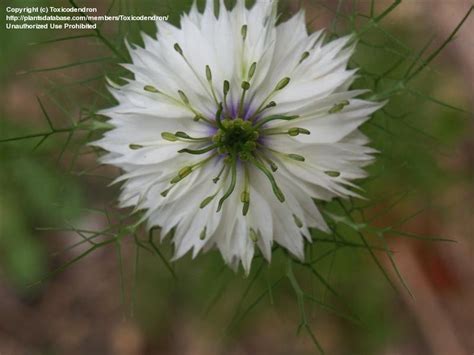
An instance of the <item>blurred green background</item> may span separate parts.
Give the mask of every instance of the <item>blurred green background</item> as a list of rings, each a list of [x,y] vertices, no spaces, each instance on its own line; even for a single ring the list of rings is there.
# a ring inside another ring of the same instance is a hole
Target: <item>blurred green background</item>
[[[139,32],[155,33],[151,23],[104,23],[98,32],[6,31],[2,23],[0,64],[2,92],[0,104],[0,162],[0,354],[312,354],[324,349],[327,354],[471,354],[474,348],[473,178],[474,150],[472,115],[474,62],[472,34],[474,23],[471,15],[453,39],[427,67],[406,81],[439,48],[469,10],[470,2],[414,1],[410,2],[374,1],[280,1],[283,20],[304,7],[310,31],[326,26],[330,37],[357,31],[360,43],[350,65],[361,68],[355,86],[373,90],[366,98],[390,100],[363,128],[379,151],[377,162],[369,167],[370,177],[362,183],[367,200],[321,203],[335,235],[313,234],[315,242],[307,248],[307,265],[292,264],[281,250],[275,250],[271,266],[256,257],[250,276],[230,271],[215,250],[192,261],[189,256],[170,265],[178,278],[174,279],[165,261],[173,254],[169,242],[155,243],[141,230],[134,234],[125,230],[131,221],[126,212],[116,209],[117,186],[107,186],[118,172],[115,168],[97,166],[97,151],[84,144],[99,134],[78,129],[78,125],[100,118],[93,114],[97,109],[115,104],[105,89],[105,78],[131,77],[118,64],[127,60],[124,39],[140,44]],[[189,9],[190,1],[100,1],[81,1],[80,6],[95,6],[103,13],[170,15],[170,22],[177,24],[181,11]],[[67,1],[36,1],[34,6],[53,5],[71,6]],[[20,7],[32,4],[28,1],[9,1],[6,5]],[[402,274],[414,297],[410,296],[397,273]],[[455,239],[457,243],[433,241],[438,238]]]

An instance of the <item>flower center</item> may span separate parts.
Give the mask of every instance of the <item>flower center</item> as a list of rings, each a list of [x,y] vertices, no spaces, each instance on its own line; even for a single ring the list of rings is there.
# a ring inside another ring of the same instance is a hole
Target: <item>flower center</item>
[[[228,118],[222,120],[220,127],[212,138],[213,142],[217,145],[217,149],[220,154],[226,154],[233,155],[244,161],[248,160],[257,147],[257,141],[259,137],[259,133],[258,128],[253,125],[251,121],[245,121],[241,118],[232,119]]]

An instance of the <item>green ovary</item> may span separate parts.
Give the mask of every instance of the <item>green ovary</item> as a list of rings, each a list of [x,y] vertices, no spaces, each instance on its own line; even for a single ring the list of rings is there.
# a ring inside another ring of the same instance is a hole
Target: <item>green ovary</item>
[[[222,121],[222,125],[213,137],[213,141],[217,146],[218,152],[221,154],[228,154],[237,156],[241,160],[248,160],[257,147],[257,141],[259,136],[259,132],[250,121],[245,121],[241,118],[231,119],[227,118]]]

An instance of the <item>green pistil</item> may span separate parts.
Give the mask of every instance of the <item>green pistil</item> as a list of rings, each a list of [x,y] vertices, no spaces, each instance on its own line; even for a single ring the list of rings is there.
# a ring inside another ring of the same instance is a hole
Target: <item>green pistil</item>
[[[245,121],[241,118],[233,119],[226,118],[218,123],[219,128],[215,135],[211,138],[220,154],[230,154],[235,153],[240,160],[248,161],[257,147],[257,141],[260,135],[251,122]]]
[[[144,90],[152,93],[159,93],[159,90],[154,87],[155,86],[150,85],[146,85],[145,87],[144,85]]]
[[[185,166],[178,171],[177,175],[173,177],[170,181],[170,184],[174,186],[176,184],[185,178],[192,173],[195,169],[203,166],[216,156],[216,153],[215,153],[199,161],[192,165]],[[166,190],[162,192],[162,196],[166,198],[166,196],[170,189],[168,189],[168,191]]]
[[[245,41],[247,36],[247,30],[248,26],[246,24],[242,26],[241,29],[241,34],[243,41]]]
[[[266,175],[270,182],[271,183],[273,192],[280,202],[284,202],[285,200],[284,194],[278,186],[273,176],[272,172],[268,170],[266,166],[256,159],[254,158],[251,160],[254,165]]]
[[[303,53],[299,62],[299,64],[300,64],[309,57],[310,53],[307,51],[303,52]]]
[[[271,121],[276,120],[280,120],[289,121],[297,118],[300,117],[296,115],[292,116],[276,115],[272,115],[259,120],[255,126],[255,128],[258,128],[262,126]]]
[[[232,155],[230,164],[231,166],[231,180],[230,184],[228,188],[222,197],[219,201],[217,211],[218,212],[220,211],[225,200],[231,195],[235,188],[237,176],[237,167],[236,156]]]

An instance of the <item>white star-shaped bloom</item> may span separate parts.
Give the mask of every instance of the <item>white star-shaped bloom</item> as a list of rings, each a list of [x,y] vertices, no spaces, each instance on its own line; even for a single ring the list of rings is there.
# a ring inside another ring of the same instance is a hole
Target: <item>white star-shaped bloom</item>
[[[188,14],[182,16],[179,28],[165,22],[158,22],[157,39],[144,35],[144,47],[128,46],[133,63],[124,65],[135,77],[122,86],[111,83],[110,89],[119,105],[100,111],[114,127],[94,144],[108,151],[101,161],[121,168],[124,173],[116,180],[122,182],[121,206],[143,210],[149,228],[159,226],[163,237],[172,231],[176,259],[192,250],[193,255],[217,246],[226,262],[235,268],[241,262],[245,271],[249,271],[256,246],[269,261],[274,241],[298,258],[304,257],[304,239],[311,241],[310,228],[329,230],[314,201],[358,195],[350,189],[353,180],[365,177],[364,167],[372,161],[375,150],[365,145],[370,141],[358,129],[382,104],[355,98],[365,91],[349,89],[357,71],[346,69],[355,42],[349,36],[325,43],[323,31],[308,34],[302,10],[288,21],[277,25],[276,3],[271,1],[259,1],[249,10],[241,0],[232,9],[227,9],[221,0],[217,17],[214,12],[213,1],[208,1],[203,14],[194,5]]]

